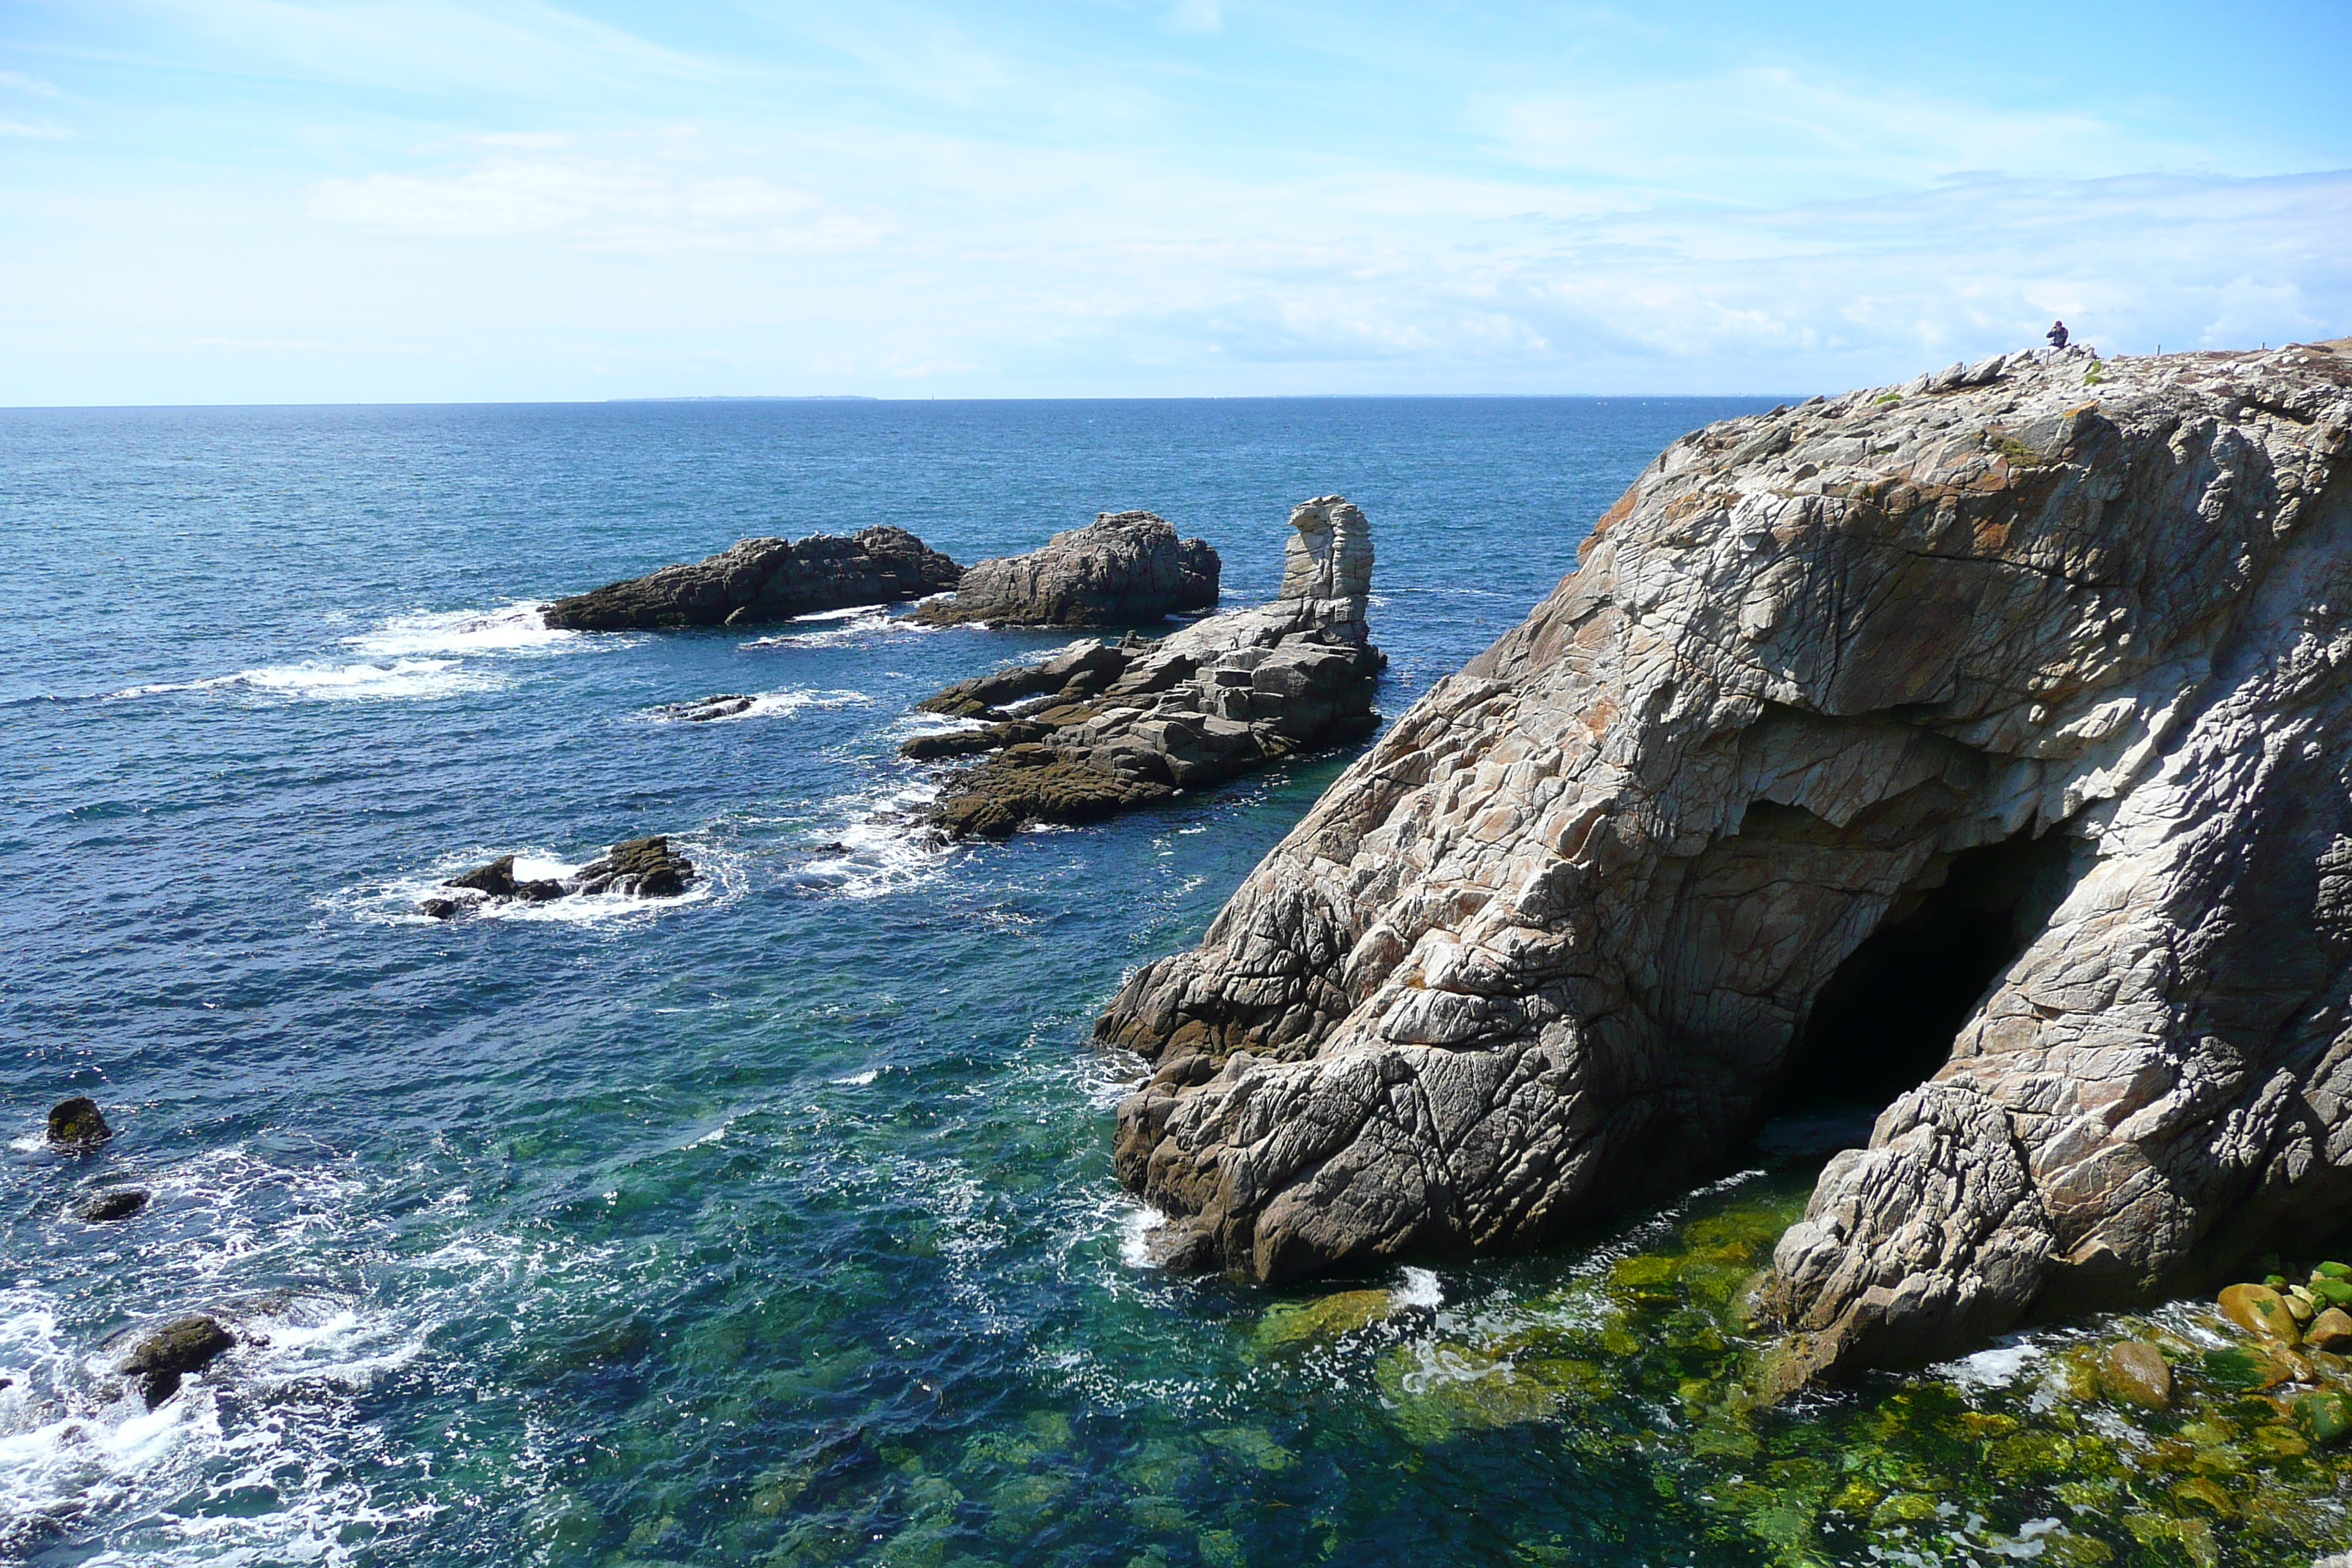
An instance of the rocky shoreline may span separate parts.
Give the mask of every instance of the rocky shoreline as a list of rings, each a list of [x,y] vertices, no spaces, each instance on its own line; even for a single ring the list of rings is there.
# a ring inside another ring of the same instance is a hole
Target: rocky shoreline
[[[1875,1017],[1933,991],[1962,998],[1937,1050],[1913,1064],[1864,1150],[1832,1160],[1803,1219],[1780,1238],[1759,1302],[1782,1330],[1779,1386],[1962,1352],[2021,1320],[2157,1300],[2352,1218],[2352,928],[2340,863],[2352,854],[2352,704],[2338,669],[2352,668],[2352,353],[2326,346],[2108,361],[2081,350],[2021,354],[1711,426],[1674,444],[1600,521],[1574,574],[1528,620],[1405,713],[1247,879],[1194,951],[1152,963],[1125,984],[1097,1032],[1154,1067],[1118,1113],[1119,1175],[1171,1217],[1165,1256],[1276,1279],[1408,1254],[1530,1248],[1715,1169],[1793,1077],[1864,1061]],[[1909,974],[1867,944],[1926,930],[1947,958]]]
[[[1213,616],[1160,639],[1076,644],[1051,658],[961,681],[919,705],[926,711],[978,721],[976,728],[914,738],[902,750],[915,761],[988,752],[982,761],[950,774],[929,820],[951,837],[1003,838],[1029,823],[1081,823],[1249,772],[1307,747],[1362,738],[1379,725],[1372,697],[1385,659],[1370,643],[1365,616],[1373,561],[1370,527],[1360,510],[1340,496],[1326,496],[1294,508],[1281,593],[1270,604]]]

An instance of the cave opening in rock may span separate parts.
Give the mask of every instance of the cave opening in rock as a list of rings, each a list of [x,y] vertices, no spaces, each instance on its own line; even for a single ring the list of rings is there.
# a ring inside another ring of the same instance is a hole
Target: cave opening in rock
[[[1948,1059],[1955,1038],[2000,973],[2043,925],[2067,886],[2070,837],[2061,831],[2036,837],[2023,835],[1951,856],[1939,883],[1904,894],[1878,927],[1838,968],[1817,994],[1796,1032],[1789,1062],[1770,1111],[1774,1116],[1799,1115],[1835,1106],[1878,1109],[1934,1074]]]

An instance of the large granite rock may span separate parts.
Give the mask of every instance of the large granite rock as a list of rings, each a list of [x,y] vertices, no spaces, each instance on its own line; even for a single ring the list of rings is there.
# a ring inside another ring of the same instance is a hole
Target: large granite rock
[[[993,753],[950,778],[931,820],[953,837],[1003,837],[1029,822],[1080,822],[1233,776],[1307,747],[1360,738],[1378,726],[1370,703],[1384,658],[1370,644],[1364,616],[1372,563],[1369,525],[1356,506],[1334,495],[1303,503],[1294,510],[1281,595],[1265,605],[1209,617],[1158,640],[1078,643],[1045,661],[989,673],[950,688],[920,705],[929,710],[982,721],[981,727],[910,740],[904,752],[919,760],[984,752]]]
[[[1169,1215],[1163,1254],[1275,1279],[1410,1251],[1524,1249],[1723,1163],[1785,1083],[1907,1076],[1862,1149],[1831,1160],[1805,1218],[1781,1238],[1762,1303],[1788,1329],[1781,1384],[1951,1353],[2027,1317],[2146,1300],[2352,1218],[2352,344],[2098,362],[2087,351],[2035,352],[1710,426],[1674,443],[1599,522],[1576,570],[1527,620],[1405,713],[1245,880],[1195,951],[1151,963],[1125,984],[1097,1031],[1155,1068],[1118,1113],[1118,1171]]]
[[[878,525],[847,537],[817,533],[794,542],[777,538],[749,539],[697,563],[668,566],[647,575],[557,600],[542,613],[548,626],[579,630],[612,630],[744,625],[860,605],[920,598],[956,586],[962,569],[903,528]]]
[[[1179,540],[1174,526],[1150,511],[1100,512],[1090,525],[1053,535],[1045,547],[1024,555],[982,560],[965,571],[951,599],[932,600],[918,608],[917,618],[935,626],[984,622],[993,626],[1105,626],[1144,625],[1172,614],[1213,609],[1218,598],[1221,564],[1216,551],[1203,539]]]

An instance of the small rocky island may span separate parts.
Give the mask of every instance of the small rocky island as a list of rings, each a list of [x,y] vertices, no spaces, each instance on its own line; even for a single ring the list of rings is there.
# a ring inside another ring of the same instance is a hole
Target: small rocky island
[[[1794,1083],[1888,1083],[1869,1145],[1833,1156],[1750,1301],[1783,1334],[1773,1386],[1952,1355],[2027,1319],[2128,1306],[2257,1274],[2262,1252],[2307,1258],[2352,1212],[2352,342],[2268,351],[2102,361],[2083,349],[2021,353],[1709,426],[1673,444],[1599,521],[1573,573],[1529,617],[1400,718],[1247,879],[1194,950],[1138,972],[1097,1026],[1153,1068],[1118,1112],[1118,1171],[1167,1215],[1163,1257],[1276,1280],[1416,1253],[1527,1249],[1715,1172]],[[1090,731],[1057,730],[1026,765],[1054,766]],[[2239,1293],[2282,1342],[2284,1304]],[[2294,1302],[2336,1304],[2315,1281]]]
[[[1078,643],[1050,659],[962,681],[920,704],[927,710],[982,722],[966,730],[917,737],[902,749],[919,761],[985,752],[990,755],[950,777],[931,820],[952,837],[1004,837],[1029,822],[1082,822],[1239,774],[1310,746],[1361,738],[1378,726],[1372,698],[1384,658],[1370,642],[1365,616],[1374,554],[1363,512],[1343,497],[1327,495],[1296,507],[1280,594],[1269,604],[1213,616],[1160,639]]]
[[[877,525],[849,536],[814,534],[794,542],[773,537],[748,539],[699,563],[672,566],[554,602],[541,614],[550,628],[600,631],[740,626],[862,605],[919,599],[955,587],[962,568],[902,528]]]
[[[499,902],[542,903],[559,899],[607,892],[646,899],[666,899],[682,896],[698,874],[690,859],[672,849],[666,836],[655,836],[615,843],[606,855],[562,878],[532,879],[517,876],[515,856],[508,855],[446,880],[449,894],[422,900],[416,911],[437,920],[446,920]]]
[[[1175,527],[1151,511],[1131,510],[1101,513],[1087,526],[1055,534],[1044,548],[1024,555],[982,560],[965,571],[951,598],[935,598],[918,607],[916,617],[927,624],[1039,626],[1113,626],[1147,625],[1173,615],[1211,610],[1218,601],[1222,562],[1205,539],[1179,539]]]

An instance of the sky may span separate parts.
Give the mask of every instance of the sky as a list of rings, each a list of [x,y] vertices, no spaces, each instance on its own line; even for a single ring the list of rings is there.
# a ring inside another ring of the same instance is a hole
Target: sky
[[[1123,396],[1364,394],[1807,394],[1882,383],[2038,342],[2056,316],[2105,353],[2257,345],[2352,334],[2352,2],[2007,4],[1328,4],[1315,0],[0,0],[0,405],[559,400],[691,395]]]

